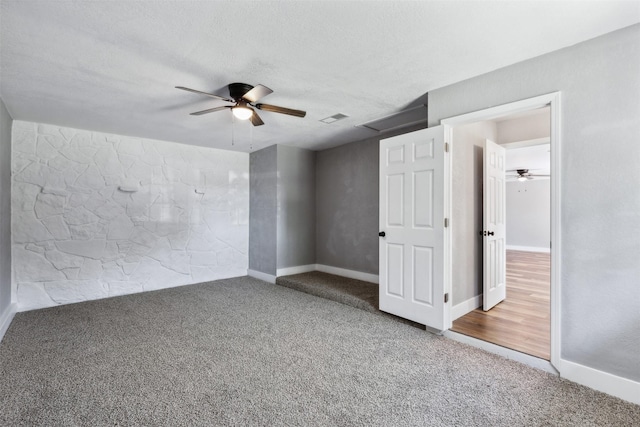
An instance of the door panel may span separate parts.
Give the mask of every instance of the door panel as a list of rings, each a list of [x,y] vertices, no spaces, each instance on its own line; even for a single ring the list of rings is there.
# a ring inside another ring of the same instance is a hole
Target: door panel
[[[506,248],[505,244],[506,234],[505,218],[506,214],[505,191],[505,149],[489,140],[486,139],[484,152],[483,231],[483,310],[487,311],[506,298]]]
[[[404,263],[404,246],[399,244],[388,244],[386,249],[387,253],[387,261],[388,263],[387,276],[393,279],[386,281],[387,287],[387,293],[390,295],[402,298],[404,297],[404,271],[403,267]]]
[[[387,176],[387,191],[389,195],[387,209],[387,221],[390,226],[404,226],[404,174],[395,174]]]
[[[413,263],[415,267],[414,272],[414,278],[413,282],[414,288],[414,298],[416,302],[426,304],[432,306],[434,301],[433,270],[433,248],[421,247],[413,246]]]
[[[414,228],[433,228],[433,205],[432,201],[434,196],[433,191],[433,171],[429,170],[424,171],[414,172],[413,177],[413,200],[414,212],[413,216],[414,224]]]
[[[444,330],[444,127],[438,126],[382,140],[380,146],[380,231],[384,231],[386,235],[380,239],[380,310],[421,323],[438,330]]]

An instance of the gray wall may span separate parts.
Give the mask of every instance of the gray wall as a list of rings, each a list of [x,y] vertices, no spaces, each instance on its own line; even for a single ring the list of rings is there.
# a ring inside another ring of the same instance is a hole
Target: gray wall
[[[485,139],[496,140],[496,124],[492,122],[480,122],[454,128],[452,151],[452,191],[454,195],[452,199],[452,254],[452,304],[456,305],[483,293],[483,267],[482,263],[483,253],[483,241],[478,232],[482,230],[483,224],[483,155]]]
[[[429,124],[436,125],[442,119],[556,91],[562,91],[562,121],[561,126],[562,148],[561,171],[562,195],[561,308],[561,358],[640,382],[640,267],[640,107],[640,24],[592,40],[440,89],[429,92]]]
[[[379,137],[349,144],[318,152],[316,159],[316,198],[317,214],[316,237],[316,261],[320,264],[374,274],[378,274],[379,180]]]
[[[295,147],[274,145],[250,154],[250,210],[249,269],[276,276],[277,269],[316,263],[315,244],[316,201],[315,196],[315,152]]]
[[[4,317],[11,303],[12,294],[11,289],[12,285],[11,266],[11,181],[11,139],[12,119],[7,110],[2,100],[0,98],[0,320]]]
[[[539,179],[523,182],[506,182],[506,246],[521,246],[545,249],[550,249],[550,179]]]
[[[250,158],[250,196],[249,239],[249,269],[272,275],[276,275],[277,239],[277,147],[276,145],[251,153]]]
[[[379,271],[379,236],[379,143],[382,139],[425,128],[425,124],[418,124],[387,132],[365,140],[354,142],[316,153],[316,263],[341,268],[377,275]]]
[[[315,223],[316,219],[315,190],[315,152],[300,148],[278,145],[277,150],[277,269],[312,264],[316,264]]]

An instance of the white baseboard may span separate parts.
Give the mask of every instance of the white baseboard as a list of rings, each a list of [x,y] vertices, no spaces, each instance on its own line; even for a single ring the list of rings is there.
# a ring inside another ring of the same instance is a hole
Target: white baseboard
[[[279,269],[277,269],[276,273],[276,277],[289,275],[298,274],[314,271],[316,270],[316,264],[309,264],[311,265],[306,265],[290,267]]]
[[[7,309],[0,317],[0,342],[1,342],[13,319],[16,313],[17,305],[13,302]]]
[[[448,330],[443,332],[443,336],[456,341],[475,347],[482,349],[491,353],[496,354],[501,356],[550,373],[558,376],[558,372],[549,361],[529,355],[510,349],[491,343]]]
[[[366,273],[358,271],[341,268],[320,264],[311,264],[307,265],[297,266],[277,269],[276,276],[271,276],[264,273],[253,271],[256,275],[252,274],[252,269],[247,271],[249,275],[263,280],[270,281],[272,277],[277,277],[314,271],[318,271],[340,276],[369,282],[379,284],[379,276],[374,274]]]
[[[550,253],[550,248],[542,247],[521,246],[513,245],[506,245],[506,250],[512,250],[529,252]]]
[[[351,270],[335,267],[319,264],[316,265],[316,270],[327,273],[350,278],[374,283],[379,284],[379,276],[374,274],[367,273]]]
[[[276,276],[261,272],[254,270],[248,269],[247,271],[247,275],[270,283],[275,284],[276,278]]]
[[[559,365],[560,374],[563,378],[630,402],[635,404],[640,405],[640,382],[634,381],[569,361],[561,359]]]
[[[456,305],[451,308],[451,321],[455,320],[463,316],[481,306],[483,302],[482,301],[483,295],[481,294],[471,298]]]
[[[640,382],[634,381],[569,361],[560,359],[556,370],[552,364],[545,360],[458,333],[448,330],[442,334],[446,337],[484,350],[553,374],[593,389],[619,398],[635,404],[640,404]]]

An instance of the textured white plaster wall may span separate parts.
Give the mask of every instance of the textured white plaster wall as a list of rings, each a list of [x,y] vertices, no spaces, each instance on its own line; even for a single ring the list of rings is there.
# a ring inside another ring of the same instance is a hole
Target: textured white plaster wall
[[[247,269],[249,193],[249,154],[17,121],[14,120],[12,140],[12,244],[14,284],[17,289],[18,310],[26,310],[244,275]]]

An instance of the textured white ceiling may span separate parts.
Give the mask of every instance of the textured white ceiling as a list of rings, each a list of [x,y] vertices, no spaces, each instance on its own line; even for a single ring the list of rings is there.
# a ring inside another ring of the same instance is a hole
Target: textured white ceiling
[[[639,1],[469,1],[337,1],[65,1],[1,1],[1,95],[12,118],[240,151],[256,150],[276,143],[321,149],[377,134],[354,126],[423,102],[428,91],[628,26],[640,21]],[[305,119],[261,111],[265,125],[253,128],[244,121],[233,126],[228,110],[197,117],[189,113],[225,103],[173,88],[181,85],[225,95],[226,84],[233,82],[261,83],[275,90],[263,102],[308,111]],[[350,117],[328,125],[318,120],[340,112]]]

